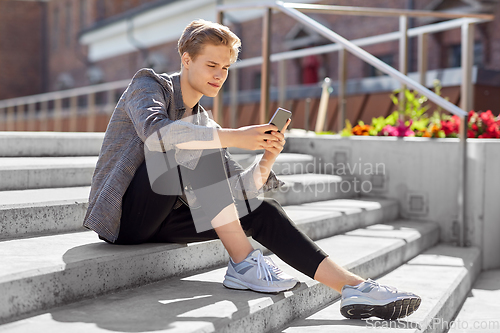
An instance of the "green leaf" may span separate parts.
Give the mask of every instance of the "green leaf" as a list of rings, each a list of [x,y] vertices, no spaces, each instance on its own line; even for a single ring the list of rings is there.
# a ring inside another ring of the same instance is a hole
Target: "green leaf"
[[[352,125],[348,119],[345,120],[346,125],[344,129],[342,130],[341,135],[343,137],[352,136]]]

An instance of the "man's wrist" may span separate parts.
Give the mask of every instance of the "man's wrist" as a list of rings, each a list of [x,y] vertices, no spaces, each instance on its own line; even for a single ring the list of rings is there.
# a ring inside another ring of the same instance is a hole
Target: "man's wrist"
[[[235,132],[233,129],[219,128],[217,131],[222,148],[232,147],[236,147]]]

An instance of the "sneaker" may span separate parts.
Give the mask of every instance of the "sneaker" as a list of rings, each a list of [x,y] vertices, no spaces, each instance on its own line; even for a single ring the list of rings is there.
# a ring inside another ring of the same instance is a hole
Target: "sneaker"
[[[295,278],[285,273],[275,265],[271,258],[262,255],[261,251],[257,249],[249,254],[243,261],[237,264],[230,260],[223,284],[227,288],[244,290],[249,289],[260,292],[272,293],[276,293],[293,288],[299,281]]]
[[[393,320],[405,317],[411,314],[417,310],[421,302],[421,298],[413,293],[399,291],[392,287],[382,285],[370,279],[356,286],[349,286],[347,285],[342,288],[341,313],[344,317],[352,319],[364,319],[374,316],[386,320]]]

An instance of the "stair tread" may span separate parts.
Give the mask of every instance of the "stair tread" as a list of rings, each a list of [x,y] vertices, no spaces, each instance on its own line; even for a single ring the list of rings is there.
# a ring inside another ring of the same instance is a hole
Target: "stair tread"
[[[286,182],[301,182],[306,184],[319,183],[326,181],[331,182],[340,182],[344,179],[349,179],[353,177],[344,177],[336,175],[322,174],[314,174],[300,174],[280,175],[277,177]]]
[[[304,319],[297,320],[280,331],[286,333],[305,332],[364,332],[387,332],[387,328],[391,328],[390,332],[421,332],[430,326],[436,325],[428,331],[442,332],[439,328],[443,322],[437,322],[441,316],[436,316],[452,293],[456,290],[458,281],[471,271],[473,265],[478,265],[479,250],[475,248],[459,248],[440,244],[426,251],[377,280],[382,284],[394,286],[401,290],[413,292],[421,297],[422,301],[418,310],[410,316],[397,321],[386,321],[373,317],[366,320],[355,320],[347,319],[340,314],[340,299]]]
[[[298,153],[281,153],[276,157],[276,162],[289,161],[298,162],[309,161],[314,159],[313,155]],[[253,154],[251,152],[247,153],[233,153],[230,155],[236,159],[251,158],[249,157],[255,158],[259,158],[263,156],[263,154],[261,153]]]
[[[95,168],[98,157],[96,156],[74,156],[70,157],[0,157],[0,171],[7,170],[20,170],[33,169],[52,168],[77,167],[86,168],[91,167]]]
[[[285,271],[299,278],[301,284],[290,291],[274,295],[225,289],[221,284],[225,273],[225,267],[202,271],[168,279],[136,288],[81,301],[53,309],[29,318],[6,324],[1,327],[10,332],[21,332],[34,327],[42,331],[58,332],[73,331],[98,332],[109,330],[118,332],[143,331],[195,332],[199,330],[208,331],[246,332],[258,329],[263,331],[278,327],[287,321],[287,316],[297,316],[295,307],[307,306],[305,300],[318,301],[313,295],[326,293],[331,297],[339,297],[337,293],[323,286],[291,268],[273,255],[273,260]],[[385,225],[385,229],[392,229],[391,238],[388,232],[380,238],[376,227],[371,237],[352,235],[338,235],[316,242],[339,263],[347,267],[361,269],[363,266],[369,276],[372,269],[379,269],[369,260],[383,257],[390,252],[401,261],[412,251],[407,251],[418,235],[422,237],[431,237],[438,228],[436,224],[428,222],[401,221]],[[413,229],[413,236],[409,238],[408,229]]]
[[[30,237],[34,235],[76,231],[81,229],[81,224],[88,202],[90,191],[90,186],[78,186],[74,187],[63,187],[0,191],[0,218],[13,222],[0,224],[0,239],[9,239],[21,237]],[[325,207],[320,209],[315,206],[303,206],[307,207],[316,207],[309,211],[303,209],[300,205],[286,206],[290,212],[292,219],[306,219],[309,214],[309,220],[314,221],[322,216],[331,218],[340,215],[349,211],[354,213],[369,210],[374,210],[395,204],[395,200],[377,200],[371,199],[350,201],[337,199],[338,201],[328,200]],[[283,200],[278,199],[282,204],[287,205]],[[295,200],[301,202],[306,200]]]
[[[93,231],[80,232],[52,235],[30,238],[6,240],[0,243],[0,253],[4,254],[0,258],[0,267],[4,267],[0,273],[0,282],[8,276],[28,271],[43,269],[50,267],[57,271],[62,265],[94,259],[114,258],[117,256],[126,257],[140,251],[151,252],[164,251],[185,246],[176,244],[144,244],[133,247],[121,246],[111,246],[99,240]],[[342,199],[322,203],[322,205],[314,204],[307,204],[284,207],[286,214],[298,225],[312,223],[319,220],[356,214],[369,210],[376,210],[394,203],[394,201],[382,199],[378,200],[354,200]],[[87,251],[75,256],[69,252],[76,247],[85,247]],[[311,207],[317,207],[313,211]]]
[[[7,209],[21,207],[29,207],[41,205],[47,206],[47,205],[66,202],[88,202],[90,190],[90,186],[83,186],[79,187],[55,188],[19,190],[5,191],[0,191],[0,209]]]
[[[98,155],[104,138],[104,133],[60,132],[39,132],[11,131],[2,131],[0,134],[0,156],[71,156]]]

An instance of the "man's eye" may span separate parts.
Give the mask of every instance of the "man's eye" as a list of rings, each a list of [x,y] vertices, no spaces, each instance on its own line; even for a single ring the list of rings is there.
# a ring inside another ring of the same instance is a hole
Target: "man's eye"
[[[215,65],[208,65],[208,67],[216,68],[215,67]]]

